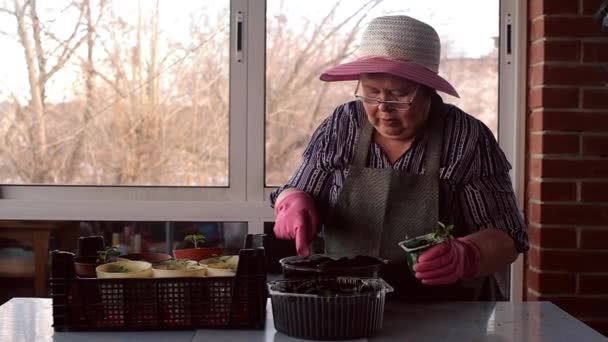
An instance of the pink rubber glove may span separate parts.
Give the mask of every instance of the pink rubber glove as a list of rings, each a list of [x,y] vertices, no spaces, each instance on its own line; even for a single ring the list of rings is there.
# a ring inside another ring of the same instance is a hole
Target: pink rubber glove
[[[310,253],[309,246],[312,241],[319,231],[319,220],[314,202],[310,196],[305,192],[301,191],[293,191],[280,198],[275,205],[275,218],[274,232],[277,238],[282,239],[295,239],[297,254],[300,256],[308,256]]]
[[[421,280],[423,284],[432,285],[442,285],[454,283],[464,278],[469,278],[475,276],[478,271],[480,260],[480,253],[478,247],[472,242],[464,238],[460,238],[447,241],[431,248],[419,256],[418,261],[414,266],[415,277]]]

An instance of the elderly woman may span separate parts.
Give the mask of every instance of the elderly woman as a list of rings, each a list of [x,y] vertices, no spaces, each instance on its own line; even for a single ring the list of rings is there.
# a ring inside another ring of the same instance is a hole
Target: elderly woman
[[[458,97],[456,90],[438,74],[440,51],[439,37],[431,26],[407,16],[389,16],[374,19],[364,32],[357,60],[333,67],[320,75],[323,82],[358,80],[354,101],[339,106],[317,129],[304,153],[302,164],[288,182],[271,195],[276,217],[274,233],[280,239],[295,239],[298,255],[308,255],[311,242],[322,230],[325,252],[334,255],[372,255],[391,260],[383,278],[394,285],[402,298],[416,300],[476,300],[501,298],[493,273],[502,270],[528,247],[526,228],[517,208],[509,175],[510,166],[491,132],[483,123],[454,106],[443,103],[437,91]],[[405,252],[399,248],[397,242],[434,231],[439,222],[455,225],[455,238],[431,248],[420,256],[413,277],[406,266]]]

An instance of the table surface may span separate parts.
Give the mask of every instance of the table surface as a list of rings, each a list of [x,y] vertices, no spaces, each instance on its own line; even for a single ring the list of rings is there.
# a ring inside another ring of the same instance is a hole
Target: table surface
[[[383,328],[374,337],[357,341],[487,341],[493,342],[516,341],[553,341],[581,342],[608,341],[605,337],[549,302],[499,302],[495,303],[454,302],[431,304],[387,304],[385,312]],[[212,329],[185,331],[94,332],[54,332],[52,325],[52,313],[51,300],[44,298],[14,298],[0,307],[0,341],[5,342],[35,341],[39,342],[54,341],[68,342],[81,341],[93,342],[168,341],[175,342],[232,341],[300,341],[278,332],[274,329],[270,302],[267,309],[267,321],[265,330],[234,330]]]

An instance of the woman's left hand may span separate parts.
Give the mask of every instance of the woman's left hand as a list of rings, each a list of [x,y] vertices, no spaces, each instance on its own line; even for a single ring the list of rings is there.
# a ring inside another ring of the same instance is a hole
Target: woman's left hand
[[[418,261],[414,266],[415,277],[427,285],[442,285],[454,283],[464,278],[474,277],[478,272],[480,257],[479,249],[473,242],[463,238],[458,238],[447,241],[433,247],[419,256]]]

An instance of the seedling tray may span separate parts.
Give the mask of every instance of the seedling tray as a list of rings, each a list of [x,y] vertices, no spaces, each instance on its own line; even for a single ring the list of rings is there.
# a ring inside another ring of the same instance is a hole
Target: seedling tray
[[[215,328],[231,328],[260,329],[264,327],[266,310],[267,292],[264,248],[240,249],[236,277],[173,278],[110,279],[77,278],[74,271],[74,257],[72,253],[57,251],[52,252],[52,270],[50,282],[52,297],[53,325],[55,331],[152,330]]]

